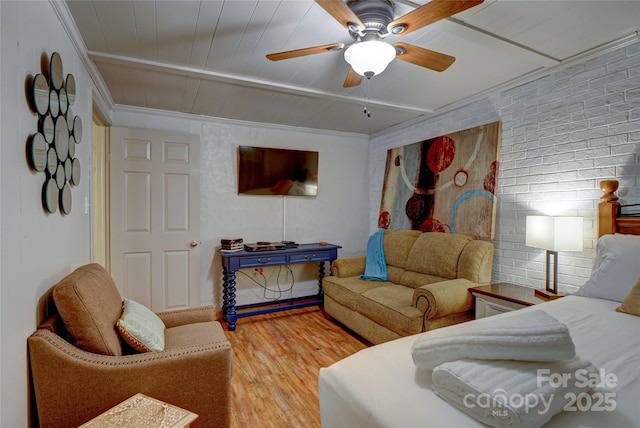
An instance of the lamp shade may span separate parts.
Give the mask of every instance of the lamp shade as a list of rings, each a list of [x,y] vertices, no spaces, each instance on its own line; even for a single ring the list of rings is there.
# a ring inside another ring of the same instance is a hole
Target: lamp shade
[[[526,216],[526,245],[530,247],[539,248],[552,251],[583,251],[583,217],[549,216]]]
[[[385,42],[378,40],[369,40],[353,44],[347,48],[344,54],[345,60],[350,64],[354,71],[360,75],[369,77],[377,75],[384,71],[388,65],[396,57],[396,51],[393,46]]]

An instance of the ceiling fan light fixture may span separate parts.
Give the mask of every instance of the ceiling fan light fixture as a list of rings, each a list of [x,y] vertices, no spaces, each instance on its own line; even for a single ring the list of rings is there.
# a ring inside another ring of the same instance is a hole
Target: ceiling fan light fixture
[[[360,34],[361,32],[361,27],[356,24],[352,23],[348,23],[347,28],[348,26],[349,31],[355,34]]]
[[[399,24],[391,28],[390,33],[394,35],[399,35],[403,33],[407,30],[407,26],[403,24]]]
[[[379,74],[383,72],[391,61],[396,57],[396,49],[391,45],[385,42],[378,40],[369,40],[356,43],[347,48],[344,54],[345,59],[351,66],[355,72],[362,76],[371,77]]]

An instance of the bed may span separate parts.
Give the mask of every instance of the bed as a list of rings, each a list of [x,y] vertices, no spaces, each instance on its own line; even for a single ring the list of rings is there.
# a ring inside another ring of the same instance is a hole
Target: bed
[[[640,317],[616,311],[632,287],[618,285],[638,282],[638,271],[640,267],[640,235],[640,224],[640,218],[623,216],[614,193],[618,182],[611,181],[601,185],[604,194],[598,207],[599,235],[609,237],[599,239],[596,260],[591,277],[578,293],[524,309],[490,317],[492,321],[512,325],[518,324],[518,320],[543,311],[565,326],[579,358],[590,362],[600,377],[594,390],[588,384],[589,396],[578,394],[583,399],[574,401],[569,409],[552,412],[542,424],[547,427],[640,427]],[[538,422],[524,420],[505,420],[488,422],[458,408],[438,395],[434,388],[432,376],[435,371],[418,368],[412,356],[412,348],[418,339],[424,340],[438,330],[391,341],[365,349],[326,368],[321,368],[319,376],[319,395],[322,426],[326,428],[343,427],[448,427],[513,426],[531,427],[542,425]],[[637,250],[623,254],[632,270],[618,269],[615,274],[616,278],[603,288],[602,275],[617,267],[611,264],[607,251],[615,252],[619,248],[608,248],[600,242],[618,242],[614,238],[633,246]],[[482,320],[439,329],[455,335],[457,329],[474,327]],[[488,362],[505,364],[509,363],[498,360]],[[596,399],[603,397],[607,399],[598,403]],[[544,363],[535,363],[540,367],[546,367]],[[628,262],[637,258],[636,264]]]

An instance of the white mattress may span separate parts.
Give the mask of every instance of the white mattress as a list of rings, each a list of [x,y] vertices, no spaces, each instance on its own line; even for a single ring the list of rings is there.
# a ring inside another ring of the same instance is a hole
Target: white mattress
[[[420,370],[414,365],[411,355],[412,342],[420,335],[414,335],[365,349],[330,366],[319,371],[319,392],[322,426],[326,428],[389,427],[407,428],[420,427],[475,427],[483,425],[455,408],[434,394],[431,388],[431,371]],[[578,356],[590,361],[607,374],[612,373],[619,379],[614,389],[616,411],[562,412],[554,416],[545,427],[640,427],[640,317],[615,312],[618,302],[577,296],[569,296],[564,298],[525,309],[495,316],[506,318],[517,315],[523,311],[541,309],[568,325]]]

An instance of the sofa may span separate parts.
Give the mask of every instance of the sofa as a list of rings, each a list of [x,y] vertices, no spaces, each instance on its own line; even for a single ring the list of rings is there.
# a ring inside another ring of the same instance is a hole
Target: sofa
[[[468,288],[490,283],[493,258],[493,244],[464,234],[458,234],[389,229],[384,231],[382,245],[389,281],[375,281],[359,279],[365,271],[366,257],[337,259],[332,264],[332,275],[323,278],[324,300],[324,312],[373,344],[377,344],[413,334],[467,321],[474,318],[474,300]]]
[[[60,281],[52,290],[53,304],[49,315],[28,339],[28,348],[31,376],[40,427],[77,427],[136,394],[140,393],[196,413],[198,417],[191,427],[228,427],[230,423],[230,384],[232,372],[232,350],[212,307],[192,308],[156,313],[164,325],[164,350],[139,352],[128,346],[116,326],[123,312],[123,301],[110,275],[97,263],[80,267]]]

